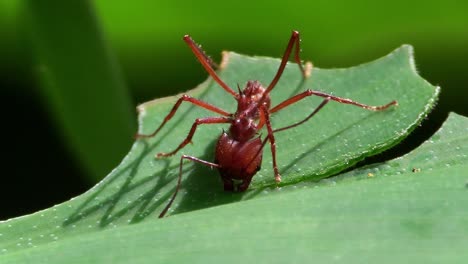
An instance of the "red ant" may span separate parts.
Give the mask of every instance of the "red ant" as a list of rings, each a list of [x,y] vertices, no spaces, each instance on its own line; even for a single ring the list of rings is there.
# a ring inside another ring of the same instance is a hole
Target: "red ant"
[[[221,115],[221,117],[215,117],[199,118],[195,120],[187,137],[174,151],[166,153],[158,153],[156,157],[170,157],[190,142],[198,126],[204,124],[213,124],[230,123],[229,132],[223,132],[218,140],[215,152],[215,162],[210,162],[186,155],[181,155],[177,186],[169,202],[159,216],[160,218],[165,215],[175,199],[181,185],[183,161],[185,159],[203,164],[219,170],[224,186],[225,191],[243,192],[247,189],[253,177],[260,168],[262,160],[262,150],[269,140],[271,148],[275,180],[278,184],[282,180],[277,165],[276,156],[275,133],[295,127],[304,123],[312,117],[331,100],[341,103],[354,105],[369,110],[378,111],[386,109],[392,105],[397,105],[397,101],[392,101],[386,105],[378,106],[365,105],[346,98],[337,97],[329,94],[309,89],[282,102],[274,107],[270,108],[270,93],[274,88],[281,77],[293,49],[295,47],[295,61],[301,70],[304,80],[311,73],[302,66],[299,54],[300,50],[299,32],[293,31],[277,72],[270,84],[265,88],[257,81],[248,81],[244,89],[236,92],[223,82],[213,69],[216,65],[192,39],[188,34],[183,38],[208,73],[219,85],[237,101],[237,111],[232,114],[212,105],[184,94],[175,104],[160,126],[152,133],[148,135],[137,134],[136,138],[154,137],[173,116],[181,104],[185,101]],[[314,111],[301,121],[285,127],[273,129],[270,120],[272,114],[307,97],[314,95],[325,98]],[[267,137],[262,141],[257,132],[266,125]]]

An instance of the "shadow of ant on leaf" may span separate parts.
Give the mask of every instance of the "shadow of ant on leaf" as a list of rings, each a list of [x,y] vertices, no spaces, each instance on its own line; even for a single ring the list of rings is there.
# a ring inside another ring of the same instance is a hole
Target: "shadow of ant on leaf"
[[[224,192],[223,185],[218,172],[217,169],[211,169],[210,167],[197,164],[193,164],[192,168],[189,172],[182,176],[182,183],[181,198],[178,203],[173,205],[170,211],[172,215],[192,211],[240,200],[242,199],[243,193],[236,193]],[[214,152],[216,141],[212,140],[206,147],[205,155],[199,158],[210,161],[214,160]]]
[[[94,214],[103,214],[99,216],[99,226],[103,228],[136,208],[136,213],[130,223],[141,221],[145,213],[148,212],[148,206],[161,187],[166,185],[172,180],[165,177],[170,170],[169,161],[159,161],[164,163],[163,168],[156,173],[135,179],[142,162],[146,156],[151,155],[152,150],[157,147],[157,143],[149,148],[148,143],[143,142],[143,148],[140,154],[136,157],[124,167],[99,183],[87,198],[62,224],[63,227],[67,227],[80,221],[82,221]],[[139,197],[128,202],[125,206],[121,206],[122,202],[125,201],[128,195],[136,192],[140,193]],[[109,195],[113,188],[118,190]],[[161,199],[159,203],[163,203],[165,199]],[[106,196],[101,200],[100,195]],[[156,180],[155,184],[151,183]],[[176,169],[174,165],[172,169]]]
[[[103,228],[125,216],[130,224],[141,222],[149,216],[157,220],[156,217],[167,203],[175,190],[178,174],[178,165],[171,165],[171,159],[178,159],[181,155],[176,155],[172,158],[155,160],[159,164],[163,164],[159,170],[151,175],[136,178],[142,162],[146,162],[149,155],[154,160],[152,153],[159,143],[149,146],[148,142],[142,141],[143,147],[140,153],[124,167],[96,186],[96,188],[61,225],[66,228],[92,216],[98,217],[99,227]],[[184,195],[180,196],[181,200],[171,208],[171,215],[182,213],[240,200],[248,193],[228,193],[223,191],[218,172],[207,167],[195,163],[183,169],[182,184]],[[213,155],[209,152],[214,148],[215,140],[206,146],[206,154],[199,158],[211,160]],[[134,197],[137,192],[138,199],[129,199],[130,196]],[[117,190],[108,195],[114,189]],[[100,195],[105,196],[102,200]]]

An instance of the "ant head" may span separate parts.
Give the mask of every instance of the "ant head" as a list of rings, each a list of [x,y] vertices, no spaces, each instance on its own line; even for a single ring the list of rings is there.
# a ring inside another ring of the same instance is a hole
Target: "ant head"
[[[267,95],[265,95],[265,89],[260,82],[256,81],[248,81],[244,89],[239,92],[239,96],[237,97],[238,105],[237,113],[241,116],[249,117],[254,119],[258,118],[259,114],[259,110],[258,106],[261,100],[264,106],[269,110],[270,104],[270,97]]]
[[[255,103],[256,103],[261,99],[264,94],[265,90],[261,83],[257,81],[248,81],[245,88],[244,89],[241,94],[241,96],[245,98],[250,104]]]
[[[247,82],[246,86],[243,91],[244,94],[249,97],[260,95],[262,95],[265,90],[259,81],[253,81],[251,80]]]

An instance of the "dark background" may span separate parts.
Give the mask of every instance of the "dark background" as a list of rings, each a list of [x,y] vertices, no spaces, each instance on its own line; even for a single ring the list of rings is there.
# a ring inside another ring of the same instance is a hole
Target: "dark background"
[[[129,101],[133,106],[151,99],[174,94],[193,88],[208,76],[182,41],[182,35],[190,33],[217,62],[222,50],[232,50],[244,54],[280,57],[292,29],[300,30],[302,37],[302,58],[313,61],[314,65],[323,68],[351,66],[381,57],[403,44],[414,45],[417,68],[421,75],[431,83],[443,87],[439,102],[434,111],[412,135],[395,149],[365,162],[373,162],[394,157],[411,150],[432,134],[441,124],[450,110],[467,116],[468,77],[466,64],[468,60],[468,3],[461,1],[394,1],[390,2],[368,1],[270,1],[267,2],[238,1],[234,4],[224,1],[198,1],[191,3],[148,1],[87,1],[88,11],[73,17],[66,8],[55,11],[63,23],[63,39],[76,37],[76,32],[67,28],[67,22],[91,18],[116,60],[130,95]],[[80,155],[68,141],[60,120],[55,117],[54,108],[37,77],[38,68],[32,21],[27,1],[0,1],[0,74],[2,126],[2,159],[0,220],[43,209],[71,198],[89,189],[97,180],[94,174],[80,159]],[[102,171],[109,171],[118,164],[132,143],[130,136],[126,142],[113,142],[119,146],[119,151],[109,150],[109,155],[102,155]],[[130,126],[136,128],[136,112],[128,122]],[[49,9],[53,8],[57,1],[42,1]],[[97,128],[82,128],[91,131]]]

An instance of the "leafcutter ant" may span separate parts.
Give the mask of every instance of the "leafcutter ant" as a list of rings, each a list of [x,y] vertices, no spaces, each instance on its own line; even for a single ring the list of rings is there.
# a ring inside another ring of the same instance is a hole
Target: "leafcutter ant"
[[[177,186],[169,202],[160,214],[160,218],[166,214],[175,199],[181,184],[183,164],[183,160],[189,160],[218,169],[226,191],[241,192],[248,188],[252,178],[260,168],[262,160],[262,151],[267,142],[270,142],[275,180],[278,184],[281,180],[276,158],[275,132],[291,129],[306,122],[327,104],[330,100],[345,104],[357,106],[368,110],[377,111],[386,109],[392,105],[397,105],[397,100],[381,106],[370,106],[344,98],[309,89],[290,98],[285,100],[274,107],[270,107],[270,93],[274,88],[281,77],[291,54],[294,48],[294,59],[302,73],[303,78],[307,78],[310,72],[302,65],[300,57],[300,45],[299,32],[293,31],[276,74],[269,85],[265,87],[259,82],[254,80],[247,82],[244,89],[236,92],[220,79],[214,70],[215,64],[193,40],[188,34],[183,38],[199,61],[216,83],[237,101],[237,109],[235,113],[231,113],[211,104],[186,95],[179,98],[160,126],[153,133],[146,135],[137,133],[136,138],[143,138],[154,137],[175,114],[182,102],[188,102],[213,112],[221,116],[201,118],[195,120],[187,136],[175,150],[167,153],[159,153],[156,157],[169,157],[176,153],[190,142],[199,125],[212,124],[230,124],[229,130],[221,134],[216,145],[214,162],[205,161],[192,156],[182,155],[180,160]],[[303,120],[285,127],[274,129],[269,116],[313,94],[325,99]],[[257,131],[266,126],[267,135],[263,141]]]

